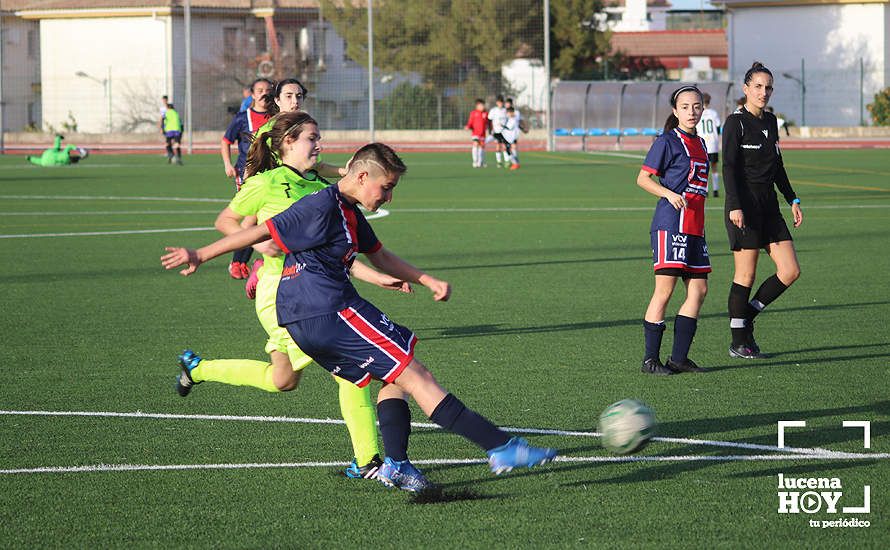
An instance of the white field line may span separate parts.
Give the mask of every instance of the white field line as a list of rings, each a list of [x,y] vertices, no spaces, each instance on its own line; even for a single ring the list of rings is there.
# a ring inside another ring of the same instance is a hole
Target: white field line
[[[28,411],[0,410],[0,415],[41,416],[94,417],[106,417],[175,420],[204,420],[318,424],[344,424],[344,420],[328,418],[324,419],[297,417],[232,415],[180,414],[160,413],[89,411]],[[809,456],[865,459],[882,457],[873,453],[849,453],[818,448],[781,447],[766,445],[686,438],[654,437],[653,441],[691,445],[696,445],[725,448],[755,450],[794,454],[803,457]],[[600,437],[600,433],[592,431],[573,431],[550,429],[515,427],[503,427],[508,432],[529,434],[586,437]],[[437,424],[429,423],[412,422],[412,428],[441,429]]]
[[[0,469],[0,475],[55,473],[79,473],[145,471],[208,470],[262,469],[273,468],[336,468],[348,466],[347,462],[287,462],[283,463],[236,463],[163,465],[113,464],[103,464],[83,466],[70,466]],[[684,462],[787,461],[814,460],[882,460],[890,458],[890,453],[858,454],[853,453],[845,454],[832,453],[827,455],[770,454],[766,455],[718,455],[628,456],[613,456],[557,457],[554,462],[569,463],[624,463],[647,462]],[[486,459],[422,459],[411,461],[415,464],[422,465],[486,464]]]

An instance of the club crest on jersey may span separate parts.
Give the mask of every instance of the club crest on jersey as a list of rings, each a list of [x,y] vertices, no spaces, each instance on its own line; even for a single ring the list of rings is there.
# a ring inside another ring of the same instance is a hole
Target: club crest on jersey
[[[690,170],[688,178],[688,182],[692,183],[696,181],[706,185],[708,182],[708,178],[709,166],[707,161],[703,162],[692,159],[690,161]]]
[[[390,331],[394,330],[394,323],[388,319],[388,318],[385,314],[381,313],[381,317],[379,321],[379,323],[387,327],[388,330]]]
[[[766,137],[768,137],[768,130],[764,129],[765,130],[762,130],[763,135]]]

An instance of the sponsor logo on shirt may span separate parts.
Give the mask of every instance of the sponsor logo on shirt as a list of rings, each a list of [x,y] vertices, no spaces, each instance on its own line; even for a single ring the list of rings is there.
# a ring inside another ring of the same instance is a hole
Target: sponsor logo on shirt
[[[741,148],[746,149],[754,149],[756,150],[761,148],[763,144],[743,144],[742,143]]]
[[[359,365],[359,368],[364,369],[366,369],[370,364],[374,362],[374,360],[373,356],[369,356],[369,358]]]
[[[293,277],[299,276],[306,266],[305,262],[297,264],[286,266],[284,268],[281,275],[281,280],[286,280]]]

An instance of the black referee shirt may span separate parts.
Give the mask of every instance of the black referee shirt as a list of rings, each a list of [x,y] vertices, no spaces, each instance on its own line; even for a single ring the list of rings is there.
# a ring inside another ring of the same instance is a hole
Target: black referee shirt
[[[726,119],[723,128],[723,171],[725,194],[725,207],[727,211],[750,208],[761,201],[752,201],[753,195],[774,194],[774,183],[787,201],[790,205],[796,195],[790,184],[778,145],[779,138],[776,116],[764,110],[760,119],[741,106]]]

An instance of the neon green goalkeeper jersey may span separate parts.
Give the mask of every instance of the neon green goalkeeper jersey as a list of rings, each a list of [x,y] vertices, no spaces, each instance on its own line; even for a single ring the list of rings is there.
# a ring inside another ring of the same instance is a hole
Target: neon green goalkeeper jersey
[[[301,198],[329,186],[329,182],[310,169],[305,175],[286,165],[257,174],[247,179],[229,204],[229,208],[241,216],[257,216],[259,223],[263,223],[268,219],[285,210]],[[280,274],[283,268],[284,256],[269,257],[264,255],[264,268],[270,273]]]

